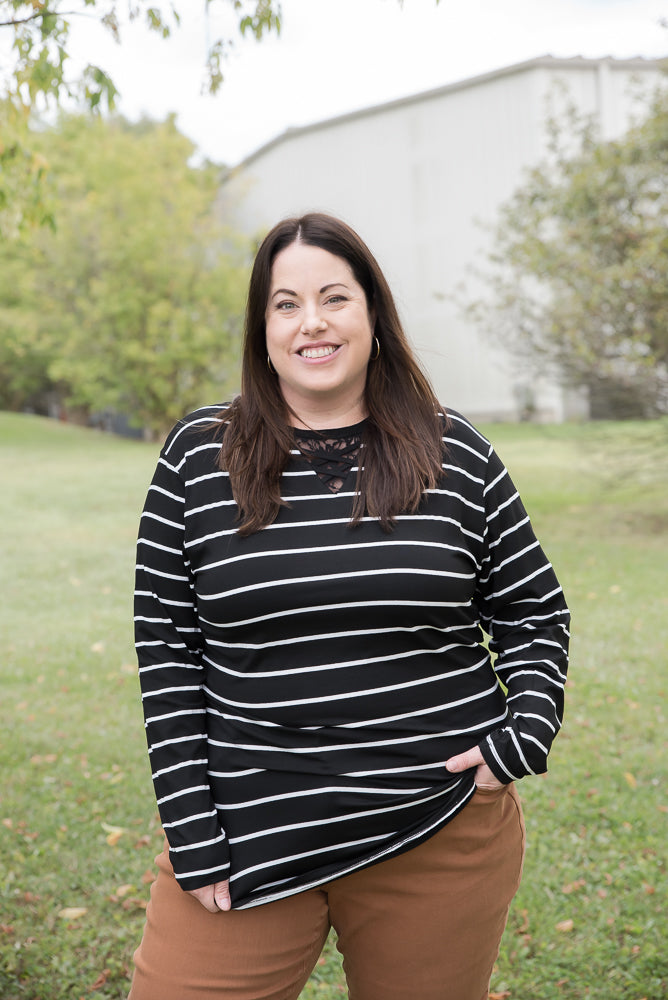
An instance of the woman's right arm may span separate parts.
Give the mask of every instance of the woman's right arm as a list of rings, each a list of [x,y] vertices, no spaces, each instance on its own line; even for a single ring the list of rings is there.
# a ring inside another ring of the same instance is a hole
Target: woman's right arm
[[[208,763],[206,713],[203,691],[204,672],[201,662],[201,637],[189,564],[184,551],[185,488],[178,439],[183,429],[171,433],[162,451],[141,519],[137,551],[135,603],[135,634],[146,731],[153,780],[161,818],[170,847],[170,857],[177,880],[184,890],[194,890],[225,881],[229,875],[229,848],[214,805],[207,774]]]

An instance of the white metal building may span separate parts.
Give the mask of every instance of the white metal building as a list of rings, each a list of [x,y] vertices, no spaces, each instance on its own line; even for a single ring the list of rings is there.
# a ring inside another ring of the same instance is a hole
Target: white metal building
[[[463,280],[476,293],[469,271],[489,243],[483,224],[494,222],[498,208],[521,183],[523,170],[544,158],[547,140],[545,124],[550,102],[570,100],[582,113],[596,115],[603,138],[621,135],[661,77],[660,61],[640,59],[563,59],[546,56],[434,90],[286,132],[266,144],[228,174],[221,193],[225,212],[243,232],[262,234],[279,219],[313,210],[331,212],[351,223],[375,253],[392,287],[407,331],[442,401],[476,420],[517,419],[528,389],[540,419],[562,421],[577,403],[554,384],[539,384],[497,345],[468,324],[450,296]]]

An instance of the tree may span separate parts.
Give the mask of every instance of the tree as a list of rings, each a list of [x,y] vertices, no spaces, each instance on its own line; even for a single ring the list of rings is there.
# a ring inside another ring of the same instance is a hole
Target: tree
[[[87,66],[81,79],[73,80],[67,76],[68,38],[73,18],[86,16],[97,18],[119,42],[121,38],[120,8],[127,9],[130,20],[143,19],[149,28],[165,38],[180,24],[179,6],[187,13],[187,3],[158,3],[154,0],[132,0],[125,5],[116,0],[0,0],[0,28],[12,33],[16,64],[7,79],[7,91],[0,95],[0,238],[14,238],[26,223],[53,223],[53,216],[43,194],[43,183],[48,164],[36,149],[29,127],[31,116],[46,104],[58,104],[66,95],[91,110],[112,109],[117,91],[112,80],[103,68],[92,63]],[[229,8],[239,33],[259,40],[268,33],[280,31],[280,7],[277,0],[203,0],[207,8],[214,6]],[[208,89],[215,94],[223,80],[222,64],[232,44],[232,37],[219,37],[211,40],[205,68]]]
[[[58,228],[27,231],[20,241],[0,249],[0,405],[18,408],[48,399],[93,412],[118,411],[157,433],[200,402],[220,399],[235,382],[250,250],[220,224],[215,206],[219,181],[218,168],[188,166],[194,147],[176,128],[172,118],[161,124],[145,121],[133,126],[123,120],[68,116],[56,127],[36,137],[39,153],[52,161]]]
[[[552,125],[549,161],[529,172],[523,185],[501,211],[485,279],[492,296],[473,305],[474,316],[488,330],[494,330],[506,345],[572,386],[588,389],[593,416],[651,416],[668,411],[668,94],[664,91],[655,94],[648,116],[617,141],[599,141],[592,124],[571,112],[565,126]]]

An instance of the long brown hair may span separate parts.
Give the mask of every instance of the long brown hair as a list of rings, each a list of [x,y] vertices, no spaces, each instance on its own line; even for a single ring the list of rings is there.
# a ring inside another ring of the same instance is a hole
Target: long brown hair
[[[286,502],[280,496],[280,480],[295,442],[289,413],[278,383],[267,362],[265,315],[270,289],[273,260],[283,249],[295,242],[323,249],[346,261],[365,294],[369,311],[374,310],[376,318],[374,333],[379,343],[378,357],[369,362],[364,399],[368,413],[363,436],[363,460],[358,473],[351,525],[358,524],[365,514],[378,519],[385,530],[391,530],[394,517],[402,511],[416,511],[424,488],[433,488],[442,472],[442,430],[438,414],[439,406],[429,382],[408,345],[389,286],[375,258],[359,236],[341,220],[324,214],[313,213],[282,221],[269,232],[257,252],[251,275],[247,303],[242,365],[241,393],[220,416],[224,424],[224,435],[218,464],[228,472],[239,513],[241,535],[248,535],[272,523]]]

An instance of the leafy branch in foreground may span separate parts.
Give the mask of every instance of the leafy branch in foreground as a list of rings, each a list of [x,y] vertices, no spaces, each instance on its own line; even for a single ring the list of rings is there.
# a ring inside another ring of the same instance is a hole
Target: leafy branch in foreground
[[[15,62],[4,83],[4,93],[0,90],[0,238],[13,239],[26,224],[53,223],[53,216],[44,196],[43,181],[47,164],[35,150],[34,137],[30,130],[31,114],[49,105],[59,105],[66,97],[91,110],[113,109],[117,93],[114,82],[104,68],[93,63],[88,64],[79,78],[71,79],[66,73],[70,50],[70,30],[75,18],[91,17],[103,25],[118,43],[122,39],[122,7],[129,22],[140,21],[163,38],[168,38],[181,21],[180,7],[187,13],[187,2],[154,4],[147,0],[132,0],[123,4],[114,0],[0,0],[0,28],[11,33]],[[233,45],[233,37],[238,34],[260,40],[267,34],[280,32],[281,22],[280,4],[275,0],[204,0],[206,12],[215,6],[229,11],[232,19],[228,37],[216,37],[209,46],[205,68],[207,89],[214,94],[223,82],[223,62]]]

